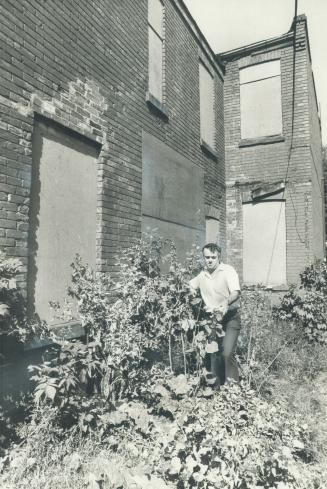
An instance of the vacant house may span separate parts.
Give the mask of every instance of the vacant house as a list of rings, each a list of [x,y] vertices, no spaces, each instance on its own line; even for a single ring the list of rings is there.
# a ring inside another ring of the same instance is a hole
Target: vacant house
[[[228,261],[239,269],[245,282],[279,286],[296,280],[300,270],[316,256],[321,257],[324,252],[320,123],[310,59],[310,51],[305,17],[298,17],[291,31],[280,37],[218,55],[214,53],[181,0],[147,0],[118,2],[114,0],[49,2],[3,0],[0,35],[2,43],[0,81],[1,136],[0,151],[0,244],[7,255],[21,258],[24,266],[20,284],[26,290],[30,311],[51,322],[50,300],[62,301],[70,278],[70,264],[77,252],[96,270],[115,272],[116,252],[139,237],[143,229],[157,228],[159,233],[174,239],[181,254],[193,243],[201,245],[206,241],[218,241],[227,253]]]
[[[311,67],[311,58],[306,16],[302,15],[296,19],[288,33],[279,37],[263,41],[221,54],[220,59],[225,63],[224,94],[225,162],[226,168],[227,248],[228,260],[234,264],[242,275],[244,283],[261,283],[266,286],[278,287],[297,282],[300,271],[315,259],[324,257],[324,190],[322,164],[321,131],[315,83]]]
[[[207,237],[225,244],[225,183],[223,105],[223,68],[182,2],[178,0],[142,0],[136,4],[134,0],[119,2],[113,0],[52,2],[24,1],[18,3],[5,0],[1,14],[2,62],[0,89],[1,125],[1,201],[1,245],[7,255],[20,257],[24,265],[21,285],[26,288],[30,311],[51,322],[50,300],[63,301],[70,278],[70,265],[77,252],[95,269],[114,272],[117,252],[140,236],[142,229],[157,228],[159,233],[175,239],[179,252],[189,249],[193,242],[202,245]]]

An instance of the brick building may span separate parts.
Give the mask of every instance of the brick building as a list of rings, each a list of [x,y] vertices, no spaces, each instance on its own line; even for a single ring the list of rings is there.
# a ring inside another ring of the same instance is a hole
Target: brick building
[[[326,240],[327,234],[327,145],[324,145],[323,148],[323,163],[324,183],[324,187],[325,195],[324,193],[325,201],[325,238]],[[327,243],[325,240],[325,242],[327,247]]]
[[[194,243],[203,244],[205,240],[218,241],[227,251],[228,260],[240,270],[249,270],[253,263],[252,246],[256,256],[261,243],[250,222],[271,222],[277,217],[277,225],[262,233],[264,249],[268,240],[279,259],[263,257],[264,272],[278,269],[272,282],[277,285],[296,280],[298,272],[315,257],[323,254],[321,175],[320,131],[305,18],[298,17],[295,40],[293,30],[283,36],[216,56],[181,0],[148,0],[119,2],[112,0],[51,2],[2,0],[0,28],[2,66],[0,72],[0,244],[6,255],[19,257],[23,263],[21,285],[26,290],[30,307],[43,319],[52,320],[48,300],[62,300],[70,277],[70,264],[77,252],[94,268],[115,273],[116,252],[139,237],[147,227],[158,228],[159,233],[174,238],[181,253]],[[250,106],[253,88],[260,79],[269,80],[276,102],[264,108],[272,116],[271,123],[249,124],[241,116],[243,112],[249,116],[261,106]],[[295,78],[294,119],[292,115],[293,63],[296,67]],[[254,277],[244,277],[245,281],[264,281],[262,273]],[[265,208],[259,216],[252,209]]]
[[[324,190],[322,164],[321,131],[314,79],[311,67],[311,59],[306,17],[302,15],[297,17],[289,32],[284,35],[220,54],[225,66],[224,92],[227,230],[227,245],[228,261],[235,264],[243,278],[244,283],[261,283],[267,286],[277,287],[298,281],[299,272],[316,258],[324,257]]]
[[[113,0],[52,2],[4,0],[1,4],[1,24],[2,62],[0,86],[1,129],[0,166],[0,201],[1,205],[0,244],[7,255],[19,257],[24,265],[21,284],[27,291],[30,308],[43,319],[52,320],[48,300],[62,300],[70,277],[70,264],[77,252],[92,266],[100,270],[114,272],[117,251],[140,236],[142,229],[157,227],[161,234],[175,238],[179,250],[183,251],[195,243],[201,244],[205,241],[206,227],[209,239],[215,239],[219,230],[220,243],[225,244],[225,197],[223,99],[223,68],[182,2],[178,0],[143,0],[135,4],[134,0],[119,2]]]

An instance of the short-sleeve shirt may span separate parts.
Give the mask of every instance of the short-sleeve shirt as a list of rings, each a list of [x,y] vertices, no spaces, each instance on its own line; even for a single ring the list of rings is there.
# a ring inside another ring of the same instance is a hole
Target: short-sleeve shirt
[[[197,276],[190,281],[190,287],[193,289],[200,289],[201,295],[207,309],[212,310],[227,300],[231,293],[235,291],[240,291],[240,285],[238,275],[236,271],[232,266],[222,263],[220,263],[216,269],[211,274],[206,270],[201,271]],[[230,306],[230,309],[237,309],[239,306],[239,299]]]

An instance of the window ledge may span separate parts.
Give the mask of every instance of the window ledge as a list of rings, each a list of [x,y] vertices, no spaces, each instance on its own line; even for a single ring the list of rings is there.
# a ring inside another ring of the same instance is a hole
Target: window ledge
[[[287,284],[273,285],[267,285],[248,283],[243,283],[242,286],[242,290],[260,290],[276,292],[285,292],[289,290],[289,286]]]
[[[218,156],[215,150],[207,143],[203,140],[201,138],[200,145],[201,147],[204,152],[213,159],[216,160],[218,159]]]
[[[146,102],[149,108],[162,118],[167,121],[169,120],[169,116],[167,111],[166,109],[160,101],[149,92],[147,90],[146,95]]]
[[[239,147],[246,147],[258,145],[263,145],[276,143],[285,141],[285,137],[282,135],[276,135],[272,136],[263,137],[247,139],[242,139],[239,144]]]

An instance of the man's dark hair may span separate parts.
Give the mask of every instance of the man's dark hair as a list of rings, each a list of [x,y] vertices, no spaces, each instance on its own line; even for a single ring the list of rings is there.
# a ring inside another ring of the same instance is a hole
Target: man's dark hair
[[[202,254],[206,248],[207,249],[211,252],[214,253],[221,254],[221,247],[214,243],[208,243],[204,245],[202,249]]]

